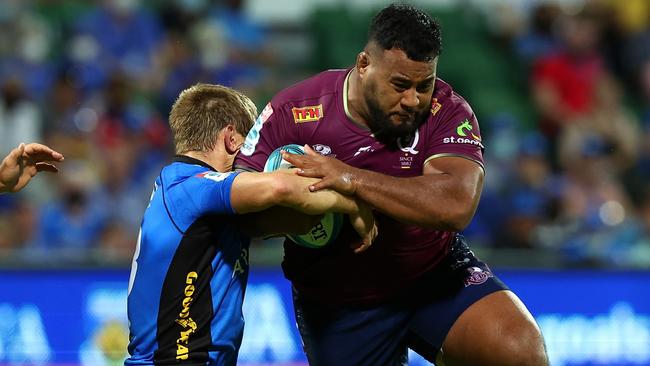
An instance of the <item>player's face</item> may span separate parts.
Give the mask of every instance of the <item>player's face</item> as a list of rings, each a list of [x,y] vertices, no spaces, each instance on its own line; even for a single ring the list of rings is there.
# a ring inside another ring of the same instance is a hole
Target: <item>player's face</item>
[[[363,94],[369,113],[369,127],[377,134],[398,137],[412,134],[427,118],[430,109],[436,74],[437,57],[429,62],[421,62],[410,60],[402,50],[396,49],[375,51],[368,65],[364,71]]]

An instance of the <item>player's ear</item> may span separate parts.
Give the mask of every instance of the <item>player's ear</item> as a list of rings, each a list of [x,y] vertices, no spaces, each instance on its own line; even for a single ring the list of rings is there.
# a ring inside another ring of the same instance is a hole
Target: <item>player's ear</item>
[[[356,63],[355,65],[360,75],[363,75],[366,71],[366,69],[369,65],[370,61],[368,52],[364,50],[357,55]]]
[[[240,149],[241,144],[238,138],[238,134],[235,128],[232,124],[228,124],[224,129],[224,142],[226,150],[230,154],[235,154]]]

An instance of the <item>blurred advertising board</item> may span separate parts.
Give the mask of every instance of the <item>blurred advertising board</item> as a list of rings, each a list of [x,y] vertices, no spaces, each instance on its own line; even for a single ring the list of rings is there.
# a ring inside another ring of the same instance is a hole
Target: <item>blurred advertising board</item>
[[[122,364],[128,339],[126,305],[128,270],[0,271],[0,365],[108,366]],[[525,302],[539,323],[545,336],[552,366],[617,365],[650,365],[650,272],[552,271],[500,271],[496,272]],[[307,364],[293,317],[289,284],[278,270],[252,269],[245,304],[246,328],[238,364],[250,366],[275,365],[294,366]],[[415,354],[411,354],[410,365],[419,366],[428,364]]]

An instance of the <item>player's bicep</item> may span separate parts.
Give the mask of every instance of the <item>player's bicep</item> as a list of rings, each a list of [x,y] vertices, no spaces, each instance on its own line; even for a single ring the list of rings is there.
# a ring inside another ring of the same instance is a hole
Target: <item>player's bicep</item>
[[[426,160],[423,170],[423,175],[444,175],[448,181],[450,186],[454,186],[459,195],[474,204],[478,202],[482,188],[484,176],[484,170],[481,163],[468,157],[457,155],[448,154],[444,155],[433,156]]]
[[[241,172],[235,179],[232,186],[230,194],[230,201],[233,208],[236,213],[241,214],[260,211],[270,207],[278,200],[276,185],[271,174],[248,172]]]
[[[173,189],[183,189],[184,194],[178,196],[180,200],[192,202],[193,206],[187,206],[187,203],[179,202],[179,205],[184,205],[191,208],[186,213],[191,220],[206,214],[234,214],[231,199],[231,192],[234,180],[240,173],[232,172],[227,172],[223,173],[214,171],[207,171],[199,174],[192,177],[178,187],[170,188]]]

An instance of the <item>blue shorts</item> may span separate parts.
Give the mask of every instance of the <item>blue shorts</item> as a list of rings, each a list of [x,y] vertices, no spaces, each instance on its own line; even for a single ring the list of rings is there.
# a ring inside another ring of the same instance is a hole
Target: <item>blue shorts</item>
[[[448,256],[436,270],[426,276],[410,294],[380,305],[367,307],[331,307],[303,300],[294,288],[294,307],[297,324],[303,340],[304,349],[311,366],[330,366],[365,365],[380,366],[407,365],[409,347],[429,361],[433,362],[454,322],[469,306],[490,293],[509,289],[493,275],[487,265],[474,256],[462,237],[457,236]]]

